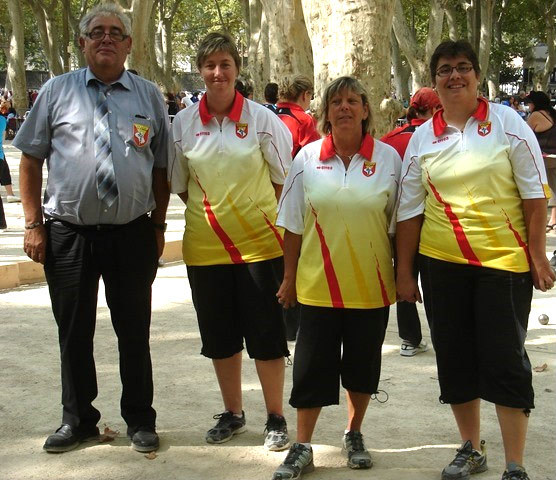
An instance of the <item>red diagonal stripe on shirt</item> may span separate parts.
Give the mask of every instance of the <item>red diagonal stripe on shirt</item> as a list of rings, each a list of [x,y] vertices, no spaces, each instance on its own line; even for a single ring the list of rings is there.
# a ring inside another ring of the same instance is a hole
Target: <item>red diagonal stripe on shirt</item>
[[[332,306],[335,308],[344,308],[344,306],[340,288],[333,264],[331,258],[330,252],[328,247],[321,227],[318,222],[317,213],[311,204],[311,210],[315,218],[315,226],[320,240],[322,257],[323,257],[325,276],[326,276],[332,302]]]
[[[513,226],[507,214],[504,210],[502,210],[506,218],[506,222],[508,226],[508,227],[512,232],[514,235],[519,246],[524,250],[528,263],[531,264],[531,261],[529,252],[527,244],[524,242],[519,233]]]
[[[196,175],[196,181],[203,194],[203,201],[205,212],[211,227],[222,243],[225,249],[228,253],[233,263],[238,264],[245,263],[241,254],[231,239],[219,223],[212,209],[206,193],[201,184],[198,177]]]
[[[390,302],[384,282],[381,274],[379,261],[377,256],[375,254],[376,266],[376,267],[382,298],[385,306],[391,305],[392,302]]]
[[[465,259],[466,258],[469,264],[477,266],[482,266],[480,261],[474,252],[469,242],[457,217],[454,213],[450,205],[442,199],[442,197],[433,184],[427,171],[427,181],[436,199],[444,206],[444,210],[452,226],[456,240]]]
[[[283,239],[278,230],[275,226],[268,218],[267,214],[259,207],[257,207],[261,212],[263,215],[265,221],[274,234],[279,244],[283,251]]]

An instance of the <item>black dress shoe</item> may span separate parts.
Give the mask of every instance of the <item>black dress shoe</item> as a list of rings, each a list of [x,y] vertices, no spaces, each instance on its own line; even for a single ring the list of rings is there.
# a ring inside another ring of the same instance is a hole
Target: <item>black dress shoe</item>
[[[67,424],[62,424],[62,426],[56,430],[56,432],[47,438],[43,447],[45,451],[53,453],[59,453],[71,450],[77,447],[81,443],[93,439],[98,438],[99,434],[98,427],[73,427]]]
[[[154,428],[155,427],[139,427],[135,428],[128,428],[127,432],[128,436],[131,440],[131,445],[133,449],[139,452],[151,452],[157,450],[159,447],[159,438]]]

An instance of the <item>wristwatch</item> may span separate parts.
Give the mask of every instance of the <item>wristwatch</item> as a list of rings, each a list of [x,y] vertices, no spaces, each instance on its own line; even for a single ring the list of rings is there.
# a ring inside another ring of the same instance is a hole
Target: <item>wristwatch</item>
[[[43,225],[43,223],[42,221],[38,221],[30,224],[25,224],[24,227],[27,230],[31,230]]]

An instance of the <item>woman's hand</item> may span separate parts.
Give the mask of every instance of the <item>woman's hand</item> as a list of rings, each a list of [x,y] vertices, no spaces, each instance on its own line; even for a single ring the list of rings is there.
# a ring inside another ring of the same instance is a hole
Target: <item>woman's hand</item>
[[[422,298],[419,289],[418,285],[417,280],[414,276],[409,274],[405,275],[399,273],[396,280],[397,300],[400,301],[404,301],[413,303],[417,302],[422,303]]]
[[[534,260],[531,261],[531,272],[533,283],[535,288],[544,292],[553,288],[554,284],[556,280],[556,274],[550,265],[548,259],[544,257],[536,261]]]
[[[276,295],[278,301],[285,310],[296,305],[297,301],[296,288],[295,284],[295,280],[292,281],[284,279]]]

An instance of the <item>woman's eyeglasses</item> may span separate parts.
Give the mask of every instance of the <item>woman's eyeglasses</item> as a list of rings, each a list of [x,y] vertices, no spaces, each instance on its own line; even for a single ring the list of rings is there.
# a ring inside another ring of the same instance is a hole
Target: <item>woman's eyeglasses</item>
[[[455,66],[444,65],[436,70],[436,75],[440,77],[446,77],[451,75],[454,69],[460,74],[464,74],[468,73],[473,69],[473,65],[469,63],[461,63]]]

